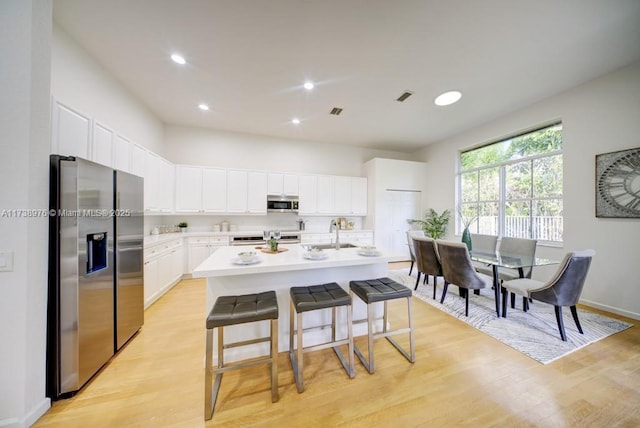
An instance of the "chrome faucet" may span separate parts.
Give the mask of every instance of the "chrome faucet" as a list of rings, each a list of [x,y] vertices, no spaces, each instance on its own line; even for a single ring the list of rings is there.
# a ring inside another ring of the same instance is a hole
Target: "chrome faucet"
[[[338,225],[336,219],[332,219],[330,223],[330,225],[329,232],[333,232],[335,229],[336,234],[336,238],[335,249],[338,250],[340,249],[339,236],[339,230]]]

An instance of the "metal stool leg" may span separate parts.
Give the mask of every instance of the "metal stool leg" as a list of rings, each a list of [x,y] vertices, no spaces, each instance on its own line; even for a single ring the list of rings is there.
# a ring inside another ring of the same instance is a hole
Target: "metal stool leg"
[[[278,383],[278,323],[277,319],[273,319],[270,323],[271,345],[271,352],[270,352],[272,361],[271,362],[271,382],[272,402],[276,402],[279,400]]]

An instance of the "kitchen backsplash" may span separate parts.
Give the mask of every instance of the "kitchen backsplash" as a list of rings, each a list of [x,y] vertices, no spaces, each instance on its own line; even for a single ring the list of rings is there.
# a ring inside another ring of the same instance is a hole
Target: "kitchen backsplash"
[[[181,222],[187,222],[189,232],[214,232],[214,225],[220,225],[223,221],[227,221],[230,226],[234,224],[238,231],[255,231],[267,229],[294,230],[298,229],[298,220],[305,220],[305,231],[318,232],[328,232],[331,219],[336,218],[331,216],[324,217],[316,216],[306,217],[293,214],[278,213],[259,216],[236,216],[224,215],[220,216],[206,215],[169,215],[163,216],[157,215],[145,216],[145,234],[150,235],[153,227],[157,225],[176,225]],[[356,230],[362,229],[362,217],[347,217],[348,221],[353,222],[353,229]]]

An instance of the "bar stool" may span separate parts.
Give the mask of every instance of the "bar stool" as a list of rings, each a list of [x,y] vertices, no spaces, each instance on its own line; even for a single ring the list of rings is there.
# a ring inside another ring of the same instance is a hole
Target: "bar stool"
[[[206,421],[212,418],[218,393],[224,372],[260,364],[269,364],[271,373],[271,388],[272,402],[279,401],[277,356],[278,350],[278,307],[276,295],[274,291],[263,292],[263,293],[232,296],[224,296],[218,297],[206,320],[206,349],[205,402],[204,416]],[[224,327],[245,323],[262,321],[270,319],[270,336],[256,338],[239,342],[224,344]],[[263,342],[270,342],[270,353],[268,357],[243,361],[236,361],[228,364],[224,364],[224,349],[248,345]],[[217,368],[212,368],[213,344],[213,333],[215,328],[218,328],[218,338],[217,343],[218,363]],[[213,373],[216,377],[214,385],[211,385]]]
[[[388,278],[384,277],[379,279],[355,281],[350,281],[350,292],[352,299],[354,294],[358,296],[363,302],[367,304],[367,318],[353,321],[354,324],[368,322],[368,362],[358,348],[354,344],[354,349],[357,356],[370,374],[374,373],[374,361],[373,340],[384,336],[410,363],[415,363],[415,350],[413,328],[412,301],[412,293],[410,289]],[[408,327],[387,331],[388,319],[388,313],[387,306],[388,300],[406,298],[408,307]],[[377,302],[384,302],[383,326],[381,332],[374,333],[373,328],[374,316],[372,304]],[[404,333],[408,333],[410,342],[410,353],[408,353],[393,339],[390,336]]]
[[[353,346],[351,299],[348,293],[340,287],[336,282],[305,287],[291,287],[290,292],[290,358],[297,389],[300,394],[304,391],[303,369],[303,353],[332,347],[347,374],[351,378],[355,377]],[[314,329],[321,329],[329,325],[317,326],[303,329],[303,312],[332,308],[331,337],[331,341],[307,347],[303,347],[303,331],[308,331]],[[345,306],[347,317],[347,339],[336,340],[336,309],[340,306]],[[348,344],[348,365],[338,346]],[[297,335],[297,348],[294,348],[294,334]],[[294,322],[297,318],[297,329],[294,329]],[[294,311],[298,315],[294,317]]]

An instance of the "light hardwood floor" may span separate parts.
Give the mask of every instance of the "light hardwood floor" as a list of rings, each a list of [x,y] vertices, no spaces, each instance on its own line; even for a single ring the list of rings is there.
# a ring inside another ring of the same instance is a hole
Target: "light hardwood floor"
[[[386,340],[375,341],[376,373],[370,376],[356,359],[356,378],[349,380],[331,349],[305,354],[305,393],[297,394],[287,353],[279,353],[280,402],[271,403],[268,366],[258,366],[225,374],[213,419],[205,424],[203,417],[205,280],[184,280],[146,311],[144,328],[76,397],[52,403],[52,407],[34,427],[195,427],[210,426],[239,427],[253,426],[270,427],[439,427],[462,426],[487,427],[635,427],[640,426],[640,328],[634,327],[588,346],[545,366],[419,300],[414,298],[417,362],[411,365]],[[395,336],[402,345],[408,344],[404,336]],[[404,314],[405,304],[396,308]],[[607,314],[634,323],[639,322]]]

